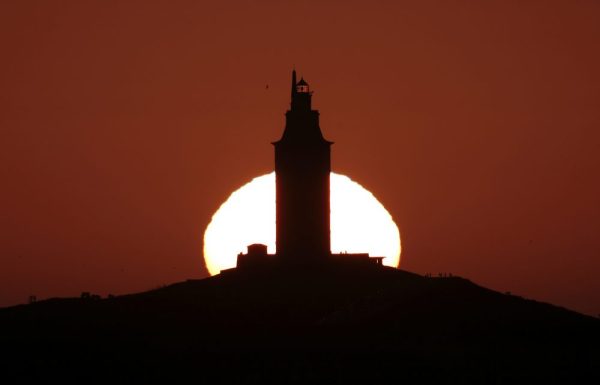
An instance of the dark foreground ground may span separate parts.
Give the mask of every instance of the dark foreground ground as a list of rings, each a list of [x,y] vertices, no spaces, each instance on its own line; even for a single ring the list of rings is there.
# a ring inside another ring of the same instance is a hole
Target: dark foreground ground
[[[567,384],[600,383],[600,320],[550,305],[488,290],[461,278],[428,278],[395,269],[379,267],[327,266],[316,271],[266,270],[251,272],[235,272],[201,280],[187,281],[149,292],[106,299],[53,299],[28,305],[0,309],[0,383],[76,383],[80,384],[163,383],[215,384],[219,383],[340,384],[522,384]]]

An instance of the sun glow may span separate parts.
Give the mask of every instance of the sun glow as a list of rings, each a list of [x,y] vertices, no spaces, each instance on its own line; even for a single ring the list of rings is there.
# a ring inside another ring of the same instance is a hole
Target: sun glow
[[[217,274],[222,270],[235,267],[238,253],[245,252],[247,245],[255,243],[267,244],[269,253],[275,253],[275,172],[257,177],[234,192],[230,196],[220,207],[213,216],[204,233],[204,255],[206,265],[211,275]],[[383,265],[399,267],[401,247],[399,231],[391,216],[380,202],[367,190],[346,176],[338,174],[331,173],[330,199],[331,203],[331,248],[333,253],[346,252],[350,253],[367,252],[372,256],[384,256]]]

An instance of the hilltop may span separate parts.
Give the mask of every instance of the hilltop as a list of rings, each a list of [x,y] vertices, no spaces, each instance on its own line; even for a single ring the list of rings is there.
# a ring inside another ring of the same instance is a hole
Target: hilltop
[[[400,270],[378,266],[331,265],[318,270],[286,269],[236,270],[201,280],[190,280],[147,292],[105,299],[81,298],[52,299],[31,304],[0,309],[0,344],[3,376],[17,383],[170,383],[191,380],[198,383],[409,383],[508,383],[578,383],[597,375],[600,356],[600,320],[558,307],[489,290],[460,277],[425,277]]]

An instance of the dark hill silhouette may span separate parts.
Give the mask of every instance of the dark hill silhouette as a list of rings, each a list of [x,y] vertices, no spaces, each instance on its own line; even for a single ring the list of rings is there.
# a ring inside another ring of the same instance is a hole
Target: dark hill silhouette
[[[186,281],[148,292],[105,299],[84,298],[54,299],[0,310],[0,348],[2,352],[2,376],[10,383],[175,383],[188,379],[197,383],[430,383],[512,384],[517,383],[579,383],[598,376],[600,321],[562,308],[488,290],[462,278],[429,278],[395,269],[378,266],[328,265],[316,270],[266,268],[252,271],[235,271],[205,279]]]

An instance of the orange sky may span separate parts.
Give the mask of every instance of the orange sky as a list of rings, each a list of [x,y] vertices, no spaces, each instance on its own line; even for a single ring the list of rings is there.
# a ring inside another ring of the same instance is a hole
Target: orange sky
[[[314,106],[321,111],[321,126],[326,137],[333,141],[333,170],[347,174],[373,192],[390,211],[403,234],[403,268],[420,273],[452,272],[491,288],[558,304],[592,314],[600,314],[600,22],[600,4],[596,1],[305,1],[76,1],[13,1],[0,3],[0,257],[0,306],[24,302],[31,293],[41,297],[77,295],[82,291],[118,294],[149,289],[167,283],[207,275],[202,260],[202,234],[212,214],[235,188],[274,167],[271,142],[280,136],[288,103],[290,70],[293,64],[315,89]]]

